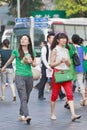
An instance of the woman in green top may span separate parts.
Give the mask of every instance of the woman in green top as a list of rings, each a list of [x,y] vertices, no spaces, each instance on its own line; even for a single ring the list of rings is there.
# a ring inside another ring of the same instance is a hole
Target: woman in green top
[[[31,118],[29,115],[28,108],[28,104],[30,93],[33,87],[33,79],[31,66],[36,66],[36,59],[35,59],[32,47],[32,43],[30,37],[27,35],[25,34],[21,36],[20,40],[20,44],[18,49],[17,50],[13,50],[12,54],[10,58],[6,63],[2,69],[2,72],[5,71],[6,67],[15,59],[16,59],[16,73],[15,71],[16,79],[16,85],[18,93],[20,100],[20,105],[19,116],[19,120],[24,121],[26,121],[29,125]]]
[[[82,46],[84,50],[84,71],[86,83],[85,90],[85,95],[87,99],[87,46],[82,45]]]
[[[73,62],[73,58],[72,58],[75,52],[75,47],[73,47],[73,43],[68,43],[66,46],[66,47],[69,51],[70,61],[71,63],[70,70],[73,76],[73,81],[72,79],[73,87],[73,91],[75,91],[76,85],[75,86],[76,80],[76,74],[75,67]],[[70,109],[68,102],[69,101],[66,101],[64,107],[68,109]]]
[[[71,63],[70,69],[73,75],[73,81],[76,81],[76,74],[75,67],[73,62],[73,58],[72,58],[75,52],[75,48],[73,47],[73,43],[69,43],[69,52]]]

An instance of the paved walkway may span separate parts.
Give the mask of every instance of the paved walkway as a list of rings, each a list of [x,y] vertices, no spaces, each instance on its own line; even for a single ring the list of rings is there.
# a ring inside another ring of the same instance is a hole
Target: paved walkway
[[[19,103],[19,99],[17,95],[17,100],[16,102],[12,102],[11,92],[9,87],[7,87],[6,90],[6,101],[4,102],[0,100],[0,130],[34,130],[75,130],[79,129],[82,130],[86,130],[87,128],[87,106],[83,107],[81,107],[79,102],[80,100],[80,94],[79,96],[76,92],[75,95],[75,105],[76,111],[77,113],[82,115],[82,118],[79,120],[75,122],[72,122],[70,118],[70,114],[69,110],[65,109],[64,106],[65,100],[57,100],[56,105],[56,112],[57,120],[53,121],[50,118],[50,93],[45,93],[46,100],[44,101],[42,101],[38,100],[37,95],[37,90],[35,89],[33,89],[30,99],[29,110],[30,108],[30,114],[32,117],[31,124],[29,125],[23,123],[18,120],[18,115]]]

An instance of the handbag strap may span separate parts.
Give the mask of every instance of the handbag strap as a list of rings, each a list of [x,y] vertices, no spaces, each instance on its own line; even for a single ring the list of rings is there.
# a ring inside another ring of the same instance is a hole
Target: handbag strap
[[[79,49],[72,44],[74,50],[74,54],[77,54],[78,56],[78,51],[77,50]]]

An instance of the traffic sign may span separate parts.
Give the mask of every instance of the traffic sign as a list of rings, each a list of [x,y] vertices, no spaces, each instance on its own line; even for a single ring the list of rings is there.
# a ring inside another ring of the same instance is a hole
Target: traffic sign
[[[48,18],[34,18],[34,22],[48,22]]]
[[[30,22],[31,19],[28,17],[26,18],[16,18],[15,21],[16,23],[23,22]],[[34,18],[34,22],[48,22],[48,18]]]
[[[34,18],[34,27],[41,27],[44,28],[42,27],[47,28],[48,26],[48,18]],[[16,18],[15,21],[17,23],[21,23],[28,24],[29,28],[31,26],[30,22],[31,24],[31,18],[27,17],[28,18]]]
[[[47,28],[48,27],[48,23],[36,23],[35,22],[34,27],[44,28]]]
[[[30,22],[30,18],[16,18],[15,21],[16,23],[23,22]]]

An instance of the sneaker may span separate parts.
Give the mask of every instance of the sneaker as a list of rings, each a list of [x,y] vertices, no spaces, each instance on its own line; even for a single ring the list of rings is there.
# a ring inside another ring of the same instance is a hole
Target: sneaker
[[[8,83],[6,83],[5,86],[8,87]]]
[[[21,115],[19,115],[18,119],[21,121],[26,121],[26,120],[25,116]]]
[[[1,101],[5,101],[5,97],[3,95],[1,98]]]
[[[31,118],[30,116],[27,116],[26,119],[27,124],[30,124]]]
[[[31,118],[30,116],[24,117],[26,116],[20,115],[19,115],[18,119],[21,121],[26,122],[24,123],[30,124]]]
[[[64,106],[64,108],[69,109],[70,109],[70,107],[68,103],[66,102]]]
[[[13,101],[16,101],[16,96],[14,96],[13,99]]]
[[[61,100],[65,98],[66,96],[64,93],[59,96]]]
[[[44,97],[39,97],[39,100],[46,100],[46,98]]]

